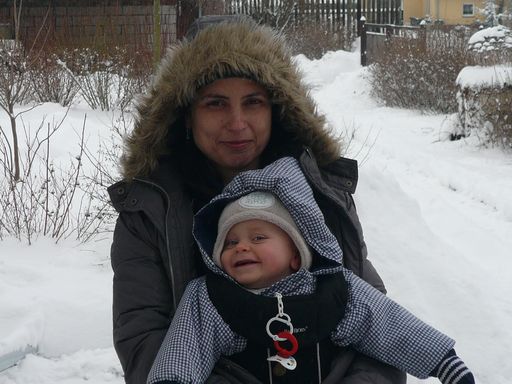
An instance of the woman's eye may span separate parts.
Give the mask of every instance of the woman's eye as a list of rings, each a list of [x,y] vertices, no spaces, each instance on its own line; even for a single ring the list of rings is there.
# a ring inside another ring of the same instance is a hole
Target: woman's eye
[[[222,100],[215,100],[215,99],[207,102],[206,105],[209,107],[217,108],[221,107],[225,105],[225,102]]]
[[[246,100],[246,105],[252,106],[256,106],[264,104],[266,102],[263,99],[259,98],[250,98]]]

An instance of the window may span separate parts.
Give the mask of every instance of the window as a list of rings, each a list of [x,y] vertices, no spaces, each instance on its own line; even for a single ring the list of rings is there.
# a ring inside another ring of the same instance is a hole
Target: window
[[[463,17],[469,17],[474,16],[474,5],[472,4],[463,4]]]

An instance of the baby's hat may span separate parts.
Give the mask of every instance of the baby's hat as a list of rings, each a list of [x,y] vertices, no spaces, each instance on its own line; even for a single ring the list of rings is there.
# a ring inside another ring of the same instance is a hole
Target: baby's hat
[[[226,236],[229,230],[236,224],[245,221],[256,219],[269,222],[276,225],[288,234],[297,248],[299,252],[301,260],[301,268],[309,269],[312,262],[311,252],[309,248],[291,216],[287,210],[277,197],[270,192],[257,191],[248,194],[228,204],[224,209],[218,221],[218,230],[212,257],[214,262],[219,266],[222,266],[220,260]]]

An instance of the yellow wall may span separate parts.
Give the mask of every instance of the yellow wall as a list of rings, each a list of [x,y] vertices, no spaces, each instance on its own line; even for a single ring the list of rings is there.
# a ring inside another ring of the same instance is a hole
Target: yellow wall
[[[404,0],[403,2],[404,20],[404,24],[409,25],[411,17],[421,18],[424,16],[425,8],[425,0]]]
[[[483,17],[479,12],[479,8],[483,8],[484,4],[484,0],[404,0],[404,24],[410,24],[410,17],[424,18],[428,13],[433,20],[439,19],[443,20],[445,24],[471,24],[483,19]],[[463,4],[473,4],[473,8],[474,12],[473,16],[463,17]]]

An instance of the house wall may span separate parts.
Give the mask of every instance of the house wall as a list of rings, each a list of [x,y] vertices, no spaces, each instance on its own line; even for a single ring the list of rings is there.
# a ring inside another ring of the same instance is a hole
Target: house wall
[[[457,24],[472,24],[477,22],[483,20],[483,16],[479,13],[479,9],[483,8],[484,4],[484,0],[404,0],[404,23],[409,24],[411,21],[411,17],[422,19],[429,15],[434,20],[442,20],[446,24],[452,25]],[[473,4],[473,16],[463,16],[463,4]]]
[[[479,9],[484,7],[484,0],[443,0],[439,2],[439,9],[438,13],[440,19],[444,20],[445,24],[473,24],[484,18],[480,13]],[[473,16],[463,16],[463,8],[464,4],[469,5],[473,5]]]
[[[411,24],[411,18],[415,18],[420,19],[424,17],[425,13],[425,3],[430,0],[404,0],[403,3],[404,20],[404,24],[407,25]]]

